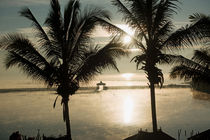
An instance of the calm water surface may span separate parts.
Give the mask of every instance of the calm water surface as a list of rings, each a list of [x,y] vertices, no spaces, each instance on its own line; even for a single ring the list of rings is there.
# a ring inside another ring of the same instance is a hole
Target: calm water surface
[[[73,139],[78,140],[119,140],[136,133],[140,128],[152,131],[151,122],[150,97],[148,89],[131,89],[127,90],[123,90],[107,90],[98,93],[90,90],[84,91],[79,91],[79,94],[73,95],[70,99],[70,109],[71,123]],[[14,131],[19,130],[21,134],[31,136],[36,136],[37,132],[37,129],[40,129],[40,134],[44,133],[49,136],[50,135],[58,136],[60,134],[65,134],[65,125],[62,120],[62,108],[60,104],[60,98],[58,98],[57,104],[55,109],[53,109],[53,105],[56,95],[51,91],[46,91],[42,92],[26,92],[8,93],[0,94],[0,140],[7,140],[10,134]],[[191,130],[198,131],[203,131],[210,128],[210,101],[194,99],[191,94],[191,90],[188,88],[168,88],[166,89],[157,89],[156,92],[158,126],[162,128],[166,132],[176,138],[177,138],[177,129],[187,130],[187,135],[189,136]]]

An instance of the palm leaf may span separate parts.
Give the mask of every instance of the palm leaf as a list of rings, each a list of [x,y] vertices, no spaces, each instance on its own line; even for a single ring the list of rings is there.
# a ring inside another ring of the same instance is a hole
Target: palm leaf
[[[170,73],[170,77],[173,78],[178,78],[183,79],[187,81],[192,80],[190,81],[196,82],[201,81],[206,82],[210,81],[210,74],[209,76],[210,70],[208,65],[210,58],[209,60],[209,56],[207,52],[208,51],[202,50],[196,50],[192,59],[190,60],[186,58],[182,57],[181,57],[178,59],[177,60],[181,61],[178,63],[179,65],[174,67]]]
[[[201,13],[194,13],[194,14],[189,16],[190,22],[196,23],[197,22],[203,19],[208,19],[209,17]]]
[[[136,69],[139,70],[139,68],[140,70],[139,65],[144,64],[145,64],[146,60],[146,54],[140,54],[142,55],[138,55],[132,58],[131,61],[132,62],[133,60],[136,64]]]
[[[177,5],[174,3],[179,1],[176,0],[169,0],[165,1],[159,1],[161,2],[157,5],[157,9],[154,19],[153,33],[154,32],[157,30],[158,30],[164,26],[168,24],[167,23],[171,20],[173,13],[176,13],[175,9],[177,9]]]
[[[109,31],[122,34],[127,34],[126,32],[114,25],[107,21],[108,20],[110,20],[110,17],[108,12],[107,11],[96,8],[94,9],[92,9],[86,10],[85,15],[82,15],[79,20],[77,30],[75,30],[75,35],[72,41],[71,40],[71,44],[69,44],[71,48],[69,48],[70,50],[69,57],[69,61],[71,61],[73,57],[74,54],[77,54],[74,52],[77,52],[79,48],[77,47],[82,46],[86,46],[92,40],[91,37],[92,33],[95,29],[95,27],[99,25],[103,27],[101,28],[104,28]]]
[[[42,67],[48,63],[44,57],[37,51],[32,43],[26,38],[23,35],[19,34],[7,34],[9,35],[5,35],[0,41],[0,45],[1,43],[2,48],[10,52],[15,52],[21,56],[31,61],[35,61],[40,67]]]
[[[36,36],[40,39],[38,40],[40,47],[41,45],[41,49],[43,49],[47,57],[54,57],[58,55],[59,57],[60,55],[58,51],[58,49],[56,52],[56,47],[52,45],[52,44],[46,33],[42,27],[36,19],[29,8],[25,8],[23,9],[19,12],[21,16],[25,17],[30,20],[32,21],[32,25],[34,26],[36,31]]]
[[[112,0],[112,4],[118,7],[118,11],[121,13],[123,13],[123,21],[124,19],[126,23],[130,25],[131,25],[132,28],[138,28],[139,25],[140,27],[139,21],[138,23],[138,19],[136,19],[134,15],[133,15],[131,11],[130,12],[128,8],[126,8],[126,6],[119,0]]]
[[[49,74],[52,74],[54,71],[54,69],[41,54],[37,51],[32,43],[26,38],[23,35],[19,34],[8,34],[1,38],[0,42],[1,46],[0,47],[5,50],[9,52],[9,54],[6,60],[6,67],[9,68],[12,66],[17,65],[20,67],[29,75],[31,74],[34,79],[36,79],[36,77],[35,75],[37,74],[37,78],[44,78],[41,80],[45,80],[49,81],[50,77],[46,77],[46,74],[42,71],[49,70]],[[31,65],[32,69],[30,71],[30,67]],[[27,71],[28,69],[28,73]],[[37,69],[37,73],[36,72]]]
[[[125,20],[125,21],[130,27],[134,29],[138,29],[139,32],[140,30],[140,36],[143,36],[146,40],[147,38],[147,37],[145,33],[145,28],[144,24],[143,24],[140,22],[138,17],[136,17],[136,15],[131,11],[119,0],[112,0],[112,4],[118,7],[118,11],[122,13],[123,13],[123,20]],[[133,36],[132,39],[137,43],[135,44],[140,44],[142,45],[139,45],[141,49],[145,49],[141,46],[143,46],[140,42],[142,41],[141,38],[138,42],[137,40],[139,39],[135,39]],[[130,6],[130,3],[129,4]]]
[[[194,51],[194,55],[192,59],[192,60],[204,66],[207,66],[205,65],[209,66],[210,64],[210,56],[207,50],[196,50]]]
[[[63,24],[63,20],[62,16],[60,12],[60,5],[58,1],[59,0],[51,0],[51,8],[49,13],[46,19],[45,23],[48,27],[49,29],[49,33],[50,37],[52,40],[52,44],[57,47],[58,52],[64,52],[66,51],[62,51],[60,50],[64,49],[63,47],[64,37],[63,39],[64,35],[63,26],[64,26]]]
[[[69,59],[71,62],[71,58],[72,60],[74,54],[78,51],[78,47],[81,46],[86,46],[87,43],[91,42],[91,35],[96,26],[99,25],[99,20],[101,23],[101,20],[110,19],[109,15],[106,11],[96,8],[94,9],[89,9],[84,12],[85,14],[80,16],[79,20],[78,18],[77,28],[74,29],[74,33],[76,33],[72,36],[73,38],[73,40],[70,40],[68,46],[67,54],[69,54]]]
[[[174,79],[177,78],[183,79],[187,81],[194,79],[192,78],[200,77],[205,74],[204,72],[199,69],[192,68],[184,65],[180,65],[175,67],[171,70],[170,74],[170,78]]]
[[[30,77],[35,80],[39,80],[44,82],[50,86],[52,86],[52,84],[54,81],[51,77],[52,74],[54,73],[49,73],[53,71],[49,69],[42,69],[39,67],[33,62],[31,62],[24,58],[18,54],[14,52],[10,52],[6,59],[5,64],[7,68],[9,68],[15,66],[19,67],[20,69]]]
[[[142,1],[136,0],[129,0],[129,1],[128,5],[129,4],[131,8],[130,9],[131,13],[133,13],[133,15],[137,18],[139,22],[142,27],[143,30],[145,28],[150,25],[147,25],[147,23],[148,22],[147,19],[147,14],[149,14],[146,8],[147,8],[147,1],[143,0]],[[150,18],[152,18],[151,16]]]
[[[73,34],[75,26],[76,25],[77,25],[78,16],[80,8],[80,4],[78,0],[70,0],[68,4],[67,5],[67,6],[64,11],[64,31],[66,38],[67,41],[70,40],[70,34]]]
[[[193,24],[189,25],[186,26],[179,29],[175,32],[171,34],[165,42],[164,45],[166,47],[169,49],[174,49],[179,48],[185,46],[190,46],[197,45],[205,41],[208,41],[210,36],[210,20],[207,18],[203,18],[205,19],[202,19]]]
[[[97,51],[97,47],[95,51],[93,51],[88,53],[86,58],[84,62],[80,68],[77,72],[78,73],[76,79],[83,81],[88,81],[93,78],[94,75],[101,73],[102,70],[106,68],[113,68],[119,71],[116,65],[116,63],[115,59],[121,57],[119,56],[123,56],[127,55],[127,51],[121,46],[123,45],[115,42],[111,42],[104,47],[98,50]]]

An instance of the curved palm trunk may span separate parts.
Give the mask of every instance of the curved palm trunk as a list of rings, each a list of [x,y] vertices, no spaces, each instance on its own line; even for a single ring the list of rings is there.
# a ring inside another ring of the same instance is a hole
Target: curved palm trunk
[[[63,102],[64,106],[63,104],[64,114],[63,113],[64,117],[64,120],[66,124],[66,130],[67,140],[72,140],[71,135],[70,119],[69,114],[69,108],[68,103],[69,99],[67,98],[68,99],[63,98]]]
[[[150,82],[150,87],[151,101],[151,105],[152,117],[153,131],[153,132],[157,132],[157,126],[156,111],[156,107],[155,94],[155,90],[154,83]]]

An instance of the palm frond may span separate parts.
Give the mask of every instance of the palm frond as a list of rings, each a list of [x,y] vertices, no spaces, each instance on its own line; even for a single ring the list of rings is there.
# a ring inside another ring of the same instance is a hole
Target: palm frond
[[[122,44],[115,42],[111,42],[99,50],[97,49],[94,51],[88,53],[86,58],[84,62],[81,66],[79,70],[77,71],[78,73],[76,79],[77,79],[81,81],[88,81],[92,79],[94,75],[96,75],[102,72],[103,69],[108,68],[108,69],[111,68],[115,69],[118,71],[119,71],[116,65],[116,63],[115,59],[121,57],[119,56],[124,56],[128,54],[128,53],[125,48],[122,47]]]
[[[168,58],[170,64],[181,65],[192,68],[192,69],[196,69],[201,71],[205,71],[206,67],[206,65],[201,65],[203,64],[198,63],[192,59],[189,59],[184,57],[180,55],[172,55],[169,54],[165,56],[169,58],[169,60]]]
[[[155,84],[157,84],[161,87],[159,88],[162,88],[164,81],[164,77],[161,69],[160,69],[156,67],[156,70],[154,70],[158,73],[155,74],[156,79],[155,77]]]
[[[29,8],[24,8],[19,12],[21,16],[25,17],[30,20],[32,21],[32,25],[33,25],[36,31],[36,33],[35,31],[37,37],[39,38],[38,42],[41,47],[42,50],[44,50],[44,52],[48,58],[59,57],[61,56],[59,52],[55,46],[53,46],[48,36],[41,25],[39,23],[36,19],[33,14]]]
[[[28,75],[28,77],[30,77],[35,80],[39,80],[45,82],[47,85],[52,86],[54,81],[51,76],[53,75],[53,70],[48,67],[48,69],[44,68],[40,68],[36,63],[30,61],[25,58],[14,52],[10,52],[7,56],[5,60],[6,60],[5,62],[6,68],[9,68],[15,66],[19,67],[22,71]]]
[[[194,53],[192,60],[204,66],[209,66],[210,64],[210,56],[207,50],[195,50]]]
[[[163,41],[164,42],[168,37],[171,33],[171,31],[172,31],[174,27],[171,21],[166,22],[163,26],[159,27],[159,29],[156,29],[158,30],[154,33],[155,37],[153,38],[155,38],[161,42],[161,45]]]
[[[78,47],[81,46],[86,46],[86,44],[91,42],[91,35],[96,26],[100,24],[98,23],[102,20],[110,19],[109,14],[107,11],[97,8],[93,8],[95,9],[86,9],[84,13],[84,15],[80,15],[80,17],[78,21],[77,27],[75,28],[74,29],[74,35],[72,35],[72,40],[69,40],[68,48],[67,50],[67,54],[69,54],[69,60],[71,60],[74,54],[78,51]]]
[[[118,7],[118,11],[121,13],[123,13],[123,20],[133,28],[135,29],[136,28],[140,27],[140,25],[138,21],[129,9],[119,0],[112,0],[112,4]]]
[[[78,19],[80,8],[80,2],[77,0],[70,0],[66,7],[64,11],[64,31],[66,38],[66,40],[69,40],[70,36],[71,38],[70,34],[75,34],[73,33],[74,31],[75,25],[77,25]]]
[[[179,29],[175,32],[171,34],[165,42],[164,45],[166,47],[169,49],[173,49],[180,48],[186,46],[190,46],[197,45],[203,42],[204,41],[208,41],[210,36],[210,20],[206,18],[202,19],[195,23],[190,25],[188,25]]]
[[[157,11],[155,12],[154,23],[153,28],[153,32],[155,32],[161,28],[168,23],[171,19],[173,14],[177,12],[175,10],[178,8],[176,4],[174,3],[179,1],[175,0],[168,0],[166,1],[160,1],[158,5],[157,6]]]
[[[147,10],[147,1],[143,0],[142,1],[136,0],[128,0],[128,5],[129,3],[131,13],[137,18],[142,27],[142,29],[146,28],[148,26],[147,24],[147,14],[149,14]],[[153,17],[148,17],[148,18],[152,18]],[[150,23],[149,27],[151,25]]]
[[[138,67],[140,66],[138,65],[145,64],[146,60],[146,54],[140,54],[142,55],[138,55],[132,58],[131,61],[132,62],[133,60],[136,64],[136,68],[137,70],[142,69]]]
[[[26,38],[21,34],[8,34],[4,36],[0,39],[1,48],[10,52],[14,52],[27,59],[27,60],[34,61],[35,61],[35,63],[41,67],[43,67],[47,64],[49,64],[45,58],[37,51],[32,43]]]
[[[52,40],[52,44],[56,46],[59,51],[59,52],[63,52],[59,50],[65,49],[61,47],[63,47],[64,37],[63,24],[63,20],[60,10],[60,5],[58,1],[59,0],[51,0],[51,8],[49,13],[46,19],[45,24],[48,26],[49,30],[49,34]]]
[[[191,81],[194,85],[195,84],[198,82],[209,83],[210,81],[210,71],[208,63],[209,63],[210,58],[208,52],[205,50],[196,50],[192,59],[190,60],[186,58],[182,57],[181,57],[178,59],[176,59],[182,61],[178,63],[178,65],[173,68],[170,73],[170,77],[174,79],[174,78],[178,78],[183,79],[187,81]]]
[[[123,20],[132,28],[136,30],[138,30],[139,33],[138,34],[142,36],[147,40],[147,37],[145,32],[145,28],[144,24],[141,24],[143,23],[139,21],[138,17],[136,17],[136,16],[132,11],[127,8],[128,7],[132,7],[131,4],[132,3],[127,2],[129,6],[125,6],[120,0],[112,0],[112,4],[118,7],[118,11],[121,13],[123,13]],[[136,44],[140,44],[142,45],[139,45],[141,49],[145,49],[141,46],[144,46],[140,43],[143,40],[140,40],[140,42],[135,37],[132,37],[132,38]],[[113,30],[113,28],[110,29]]]
[[[170,54],[168,54],[160,53],[158,56],[158,62],[156,63],[163,64],[170,64],[168,63],[172,64],[176,62],[178,58],[177,59],[178,56]]]
[[[99,25],[103,27],[103,25],[107,24],[108,27],[108,21],[106,20],[110,20],[111,16],[110,18],[110,13],[108,11],[98,8],[87,8],[84,10],[84,14],[82,14],[79,21],[78,28],[76,31],[76,33],[81,32],[81,35],[88,36],[90,39],[90,36],[97,25]],[[105,22],[104,23],[104,24],[101,23]],[[86,38],[85,36],[84,38]],[[86,42],[85,40],[84,42]],[[82,30],[79,30],[80,29]]]
[[[26,69],[24,70],[29,70],[28,74],[28,75],[32,74],[32,77],[36,77],[35,74],[36,74],[35,70],[39,71],[38,72],[37,75],[38,73],[37,77],[41,77],[41,70],[44,71],[47,69],[49,70],[50,68],[50,72],[53,73],[54,69],[44,57],[37,51],[32,43],[26,38],[23,35],[19,34],[9,34],[4,36],[3,36],[0,41],[0,48],[9,52],[9,54],[6,60],[6,67],[8,68],[14,65],[18,65],[20,67],[24,67],[26,64]],[[31,71],[30,72],[29,68],[31,66],[33,67]],[[44,77],[46,81],[46,79],[43,74],[43,79]],[[20,62],[17,61],[21,60],[20,61]],[[23,68],[22,68],[23,70],[25,69]]]
[[[188,46],[193,46],[195,43],[195,45],[199,44],[199,41],[202,40],[202,35],[196,34],[199,32],[195,31],[194,30],[194,29],[190,27],[186,26],[187,27],[183,27],[178,30],[170,35],[164,43],[164,46],[168,48],[167,49],[171,50],[176,49],[180,49],[181,47]]]
[[[186,81],[190,81],[193,88],[200,91],[204,91],[204,93],[206,88],[207,90],[207,87],[210,83],[210,73],[209,75],[210,70],[208,69],[205,71],[200,71],[202,70],[192,68],[187,66],[181,65],[175,67],[171,70],[170,74],[170,78],[175,79],[173,78],[177,78],[184,79]]]
[[[156,66],[149,66],[146,64],[142,66],[142,70],[144,70],[147,75],[147,79],[151,82],[150,83],[156,84],[160,86],[160,88],[162,88],[164,81],[164,77],[161,69],[160,69]]]
[[[198,22],[198,21],[206,18],[210,18],[208,17],[204,14],[200,13],[194,13],[194,14],[189,16],[190,23],[191,22],[195,23]]]
[[[162,64],[169,64],[170,62],[171,65],[176,64],[184,64],[182,63],[186,64],[189,62],[187,61],[191,61],[190,60],[186,58],[181,55],[166,54],[162,54],[164,53],[160,54],[159,59],[159,63]]]
[[[50,41],[47,35],[42,27],[36,19],[29,8],[25,8],[23,9],[19,12],[21,16],[25,17],[33,22],[32,23],[32,24],[35,28],[37,32],[37,38],[38,36],[40,40],[38,41],[44,45],[48,46],[49,44],[50,46]]]
[[[98,8],[94,8],[96,9],[87,9],[84,15],[81,15],[81,16],[78,23],[78,28],[76,28],[75,33],[75,35],[72,41],[71,40],[71,44],[69,44],[71,48],[69,48],[70,50],[69,60],[71,60],[74,54],[78,51],[78,47],[81,46],[86,46],[86,44],[90,43],[92,39],[91,37],[92,33],[95,29],[96,26],[102,26],[102,28],[104,28],[109,31],[112,32],[123,34],[127,34],[126,32],[114,25],[107,21],[108,20],[110,20],[109,12],[106,11]]]
[[[177,78],[183,79],[187,81],[192,80],[192,78],[199,76],[201,76],[203,72],[198,69],[195,69],[184,65],[180,65],[175,67],[171,70],[170,74],[170,78],[174,79]]]

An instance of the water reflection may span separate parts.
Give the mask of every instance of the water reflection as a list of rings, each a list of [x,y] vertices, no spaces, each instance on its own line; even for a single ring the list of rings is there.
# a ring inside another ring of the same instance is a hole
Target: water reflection
[[[132,101],[131,97],[127,96],[124,100],[124,104],[123,108],[124,116],[123,114],[124,118],[123,120],[124,122],[125,123],[130,123],[132,119],[133,113],[133,99]]]
[[[152,130],[151,119],[150,96],[149,89],[130,89],[126,90],[106,90],[92,94],[76,94],[72,96],[69,103],[72,128],[73,139],[80,140],[120,140],[134,134],[141,128],[144,130],[146,129],[150,131]],[[41,134],[44,133],[49,136],[52,135],[58,136],[60,134],[65,134],[65,126],[62,117],[62,106],[60,106],[60,97],[54,110],[53,105],[56,95],[46,91],[38,91],[36,92],[31,92],[0,94],[0,140],[8,139],[9,135],[14,131],[19,130],[21,134],[31,136],[36,136],[37,132],[37,129],[40,129]],[[196,100],[191,96],[191,89],[185,88],[169,89],[165,88],[156,90],[158,126],[174,137],[177,137],[177,129],[187,130],[187,132],[194,130],[199,132],[209,129],[210,101]]]
[[[126,81],[126,86],[133,86],[134,85],[133,82],[129,82],[131,81],[127,82]]]
[[[122,74],[122,77],[126,79],[124,80],[131,80],[134,75],[133,73],[126,73]]]

